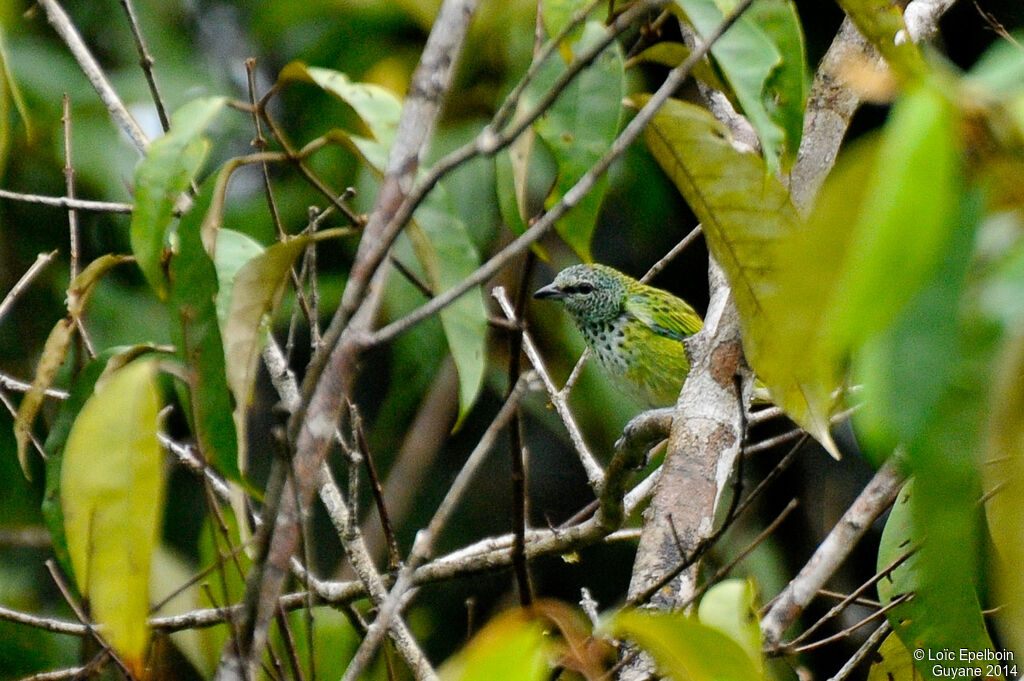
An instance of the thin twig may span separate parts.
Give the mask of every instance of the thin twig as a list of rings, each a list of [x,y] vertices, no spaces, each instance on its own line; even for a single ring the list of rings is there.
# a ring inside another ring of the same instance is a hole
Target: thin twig
[[[144,153],[149,143],[148,138],[111,85],[102,69],[85,44],[74,25],[56,0],[37,0],[45,12],[49,22],[66,44],[82,71],[91,83],[113,119],[131,140],[140,153]]]
[[[525,460],[527,455],[523,441],[520,410],[516,408],[509,425],[509,450],[512,505],[513,556],[513,570],[516,580],[520,604],[524,609],[533,603],[533,591],[528,567],[525,557],[525,535],[528,519],[528,491]],[[509,354],[508,376],[509,386],[506,397],[516,388],[521,372],[523,333],[511,333],[508,338]],[[526,254],[526,262],[521,272],[513,315],[525,324],[524,314],[532,271],[536,258],[535,254],[531,251]]]
[[[69,95],[65,93],[62,100],[62,115],[65,165],[64,164],[65,187],[65,195],[70,201],[75,199],[75,173],[72,158],[71,109]],[[74,282],[79,270],[79,238],[77,209],[69,205],[68,210],[70,253],[69,279]]]
[[[809,638],[816,631],[828,621],[839,614],[850,604],[856,601],[860,595],[873,586],[880,580],[889,575],[915,552],[912,550],[905,553],[892,562],[884,569],[878,572],[854,591],[843,599],[798,636],[787,643],[779,647],[783,649],[789,649],[795,652],[799,651],[801,642]]]
[[[899,596],[883,607],[855,623],[832,635],[814,642],[800,646],[791,647],[792,654],[798,654],[816,649],[847,638],[855,631],[863,626],[884,616],[896,607],[913,598],[913,594],[907,593]],[[788,648],[780,648],[781,651]]]
[[[708,589],[726,576],[741,561],[745,558],[779,527],[786,518],[799,504],[798,500],[794,498],[787,505],[766,528],[759,533],[741,552],[728,563],[723,566],[688,598],[686,607],[700,599]]]
[[[568,404],[552,380],[544,362],[530,334],[525,329],[522,333],[523,349],[535,370],[544,384],[552,403],[566,428],[573,443],[591,488],[598,492],[604,480],[604,470],[585,442],[583,435]],[[492,295],[498,302],[507,319],[514,324],[519,323],[515,316],[515,311],[503,287],[499,286],[492,289]]]
[[[640,279],[641,283],[646,283],[658,275],[666,266],[695,241],[702,231],[702,227],[698,224],[682,239],[671,249],[648,269],[648,270]]]
[[[55,250],[48,253],[40,253],[32,264],[14,285],[0,303],[0,321],[6,315],[10,308],[35,278],[53,259],[56,255],[58,251]]]
[[[128,203],[74,199],[64,196],[57,197],[34,194],[29,194],[0,189],[0,199],[4,199],[27,203],[47,206],[64,209],[74,209],[92,212],[123,214],[130,214],[133,210],[133,205]]]
[[[355,442],[364,463],[371,486],[371,490],[381,524],[388,550],[389,562],[392,569],[397,569],[401,561],[401,557],[397,538],[388,511],[381,482],[362,424],[361,418],[354,404],[350,405],[352,428],[355,434]]]
[[[886,619],[880,625],[863,643],[853,656],[846,661],[837,673],[827,681],[845,681],[856,667],[874,651],[891,631],[891,626]]]
[[[518,407],[526,382],[525,374],[479,440],[449,488],[427,526],[418,532],[406,564],[399,572],[394,585],[383,602],[379,604],[379,611],[344,674],[343,681],[353,681],[359,677],[377,649],[387,628],[398,613],[409,591],[414,588],[413,579],[415,569],[432,554],[434,543],[442,530],[447,524],[455,508],[461,500],[499,434],[506,426]]]
[[[139,57],[139,63],[144,73],[163,131],[167,132],[171,127],[164,103],[157,85],[153,68],[155,62],[146,45],[131,0],[120,0],[128,19]]]

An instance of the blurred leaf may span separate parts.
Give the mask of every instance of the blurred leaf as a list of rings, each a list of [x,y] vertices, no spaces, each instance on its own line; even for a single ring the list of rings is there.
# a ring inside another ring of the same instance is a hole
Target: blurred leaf
[[[149,344],[129,347],[114,347],[106,349],[84,367],[75,378],[67,399],[62,402],[56,418],[50,428],[44,446],[46,455],[45,480],[45,491],[42,503],[42,513],[51,537],[55,556],[66,574],[74,574],[68,550],[61,500],[61,473],[65,445],[70,432],[81,409],[93,394],[96,383],[104,376],[117,370],[144,354],[160,349]]]
[[[968,76],[969,81],[983,85],[994,93],[1005,96],[1019,94],[1024,88],[1024,53],[1019,46],[1007,40],[1001,40],[993,43],[970,69]]]
[[[31,140],[33,136],[31,120],[25,103],[17,82],[13,76],[4,37],[4,29],[0,23],[0,178],[6,166],[7,156],[11,138],[10,113],[10,106],[12,102],[26,130],[26,138]]]
[[[182,107],[172,117],[170,131],[152,143],[137,168],[134,181],[135,203],[130,229],[132,250],[147,281],[162,299],[166,299],[168,290],[164,267],[167,251],[165,244],[166,232],[173,219],[175,208],[181,194],[186,190],[205,159],[210,145],[201,135],[225,104],[225,97],[195,99]]]
[[[223,475],[233,481],[241,481],[238,440],[232,415],[232,402],[226,375],[225,356],[218,321],[216,305],[218,287],[216,268],[201,240],[201,229],[212,200],[216,181],[207,181],[191,210],[183,216],[176,231],[175,249],[170,258],[169,270],[171,283],[169,304],[172,312],[172,338],[186,371],[187,397],[184,401],[201,455]]]
[[[975,352],[962,337],[962,324],[957,315],[967,282],[976,220],[965,213],[961,228],[952,231],[952,243],[946,243],[945,260],[898,314],[885,329],[863,343],[854,356],[853,373],[855,381],[863,387],[863,406],[852,418],[866,453],[877,462],[897,446],[922,440],[928,430],[936,425],[936,414],[949,391],[959,382],[955,375],[966,370],[964,353]],[[836,182],[836,191],[841,191],[845,183]]]
[[[995,384],[992,391],[990,405],[991,414],[986,435],[986,454],[982,470],[985,479],[987,519],[995,550],[995,580],[998,599],[1006,609],[999,614],[1001,630],[1008,638],[1009,648],[1024,651],[1024,573],[1020,568],[1024,563],[1024,525],[1019,521],[1024,515],[1024,501],[1018,492],[1024,488],[1024,380],[1024,328],[1020,328],[1006,346],[997,364]]]
[[[193,611],[200,607],[200,600],[202,585],[194,580],[195,570],[188,562],[160,542],[154,548],[152,563],[152,577],[150,585],[150,597],[153,604],[161,604],[151,614],[157,617],[180,615]],[[196,628],[186,628],[168,634],[172,643],[193,666],[208,677],[212,675],[214,670],[205,666],[206,657],[203,642],[203,631]]]
[[[20,404],[15,421],[15,434],[17,442],[18,458],[26,478],[31,479],[27,455],[34,422],[44,399],[46,390],[50,388],[58,371],[65,361],[70,344],[75,332],[76,322],[81,316],[92,290],[105,273],[114,266],[131,260],[130,256],[106,254],[91,262],[72,282],[67,294],[68,316],[58,322],[51,331],[44,346],[30,390],[26,392]]]
[[[295,638],[295,643],[299,659],[304,661],[310,658],[309,640],[305,634],[305,627],[309,624],[313,624],[312,649],[317,679],[338,679],[342,678],[362,639],[353,627],[347,615],[334,606],[317,606],[309,613],[302,611],[288,613]],[[387,679],[387,674],[375,673],[371,665],[371,671],[366,672],[360,678],[366,681],[377,679]]]
[[[542,624],[519,610],[504,613],[494,618],[453,658],[446,663],[438,674],[443,681],[493,681],[497,679],[514,679],[518,681],[540,681],[547,678],[550,672],[548,664],[549,645]]]
[[[780,165],[787,166],[795,157],[801,136],[805,96],[806,68],[802,29],[795,8],[789,0],[757,0],[709,50],[759,137],[768,169],[774,172]],[[728,4],[709,0],[676,0],[700,36],[707,38],[724,21]]]
[[[61,501],[70,556],[79,590],[87,600],[104,639],[108,641],[125,664],[140,678],[144,673],[149,634],[148,626],[150,566],[163,510],[163,451],[158,439],[160,397],[157,388],[157,366],[154,360],[137,360],[113,373],[98,385],[77,416],[68,436],[61,473]]]
[[[754,663],[759,674],[763,673],[762,640],[759,622],[756,589],[751,579],[729,579],[718,583],[710,588],[700,602],[697,615],[700,622],[721,632],[740,645]]]
[[[853,221],[853,233],[846,256],[847,261],[837,285],[831,325],[840,352],[857,345],[888,324],[940,264],[956,225],[958,204],[963,191],[953,108],[947,97],[933,88],[920,88],[897,101],[884,128],[877,157],[858,209],[847,214]],[[908,248],[908,239],[912,240],[913,248]]]
[[[883,641],[876,653],[868,674],[868,681],[921,681],[922,677],[917,671],[910,653],[899,637],[891,632]]]
[[[952,564],[964,560],[966,554],[971,553],[970,559],[976,559],[978,555],[968,532],[964,537],[967,542],[956,547],[953,552],[960,555],[949,555],[950,548],[933,541],[937,524],[953,520],[955,529],[964,530],[954,514],[945,513],[937,517],[925,517],[914,507],[920,503],[915,490],[923,478],[915,478],[903,487],[887,520],[879,545],[877,568],[880,572],[909,552],[915,552],[886,577],[878,582],[879,597],[884,605],[903,595],[912,593],[913,597],[889,611],[887,615],[895,633],[907,649],[933,651],[966,649],[979,652],[993,647],[985,626],[975,583],[961,581],[963,574]],[[926,680],[955,675],[955,670],[963,670],[958,675],[969,677],[970,663],[958,659],[938,661],[923,659],[914,661],[919,672]],[[942,567],[952,570],[949,579],[935,572]],[[941,666],[947,673],[936,676],[932,670]],[[970,503],[973,507],[975,496],[970,496]]]
[[[568,84],[548,111],[534,123],[534,129],[552,154],[558,169],[558,176],[553,194],[548,199],[548,205],[554,205],[601,158],[617,135],[622,116],[621,100],[625,93],[624,60],[619,44],[614,43]],[[595,185],[555,226],[558,233],[583,261],[591,261],[590,244],[608,182],[606,174]],[[567,68],[561,59],[551,56],[543,66],[534,83],[523,96],[523,105],[528,111]],[[591,21],[586,24],[581,38],[573,50],[577,54],[599,42],[608,30],[599,22]]]
[[[739,643],[717,629],[680,613],[655,613],[637,610],[619,612],[611,622],[612,634],[632,640],[654,657],[660,671],[678,681],[748,681],[764,678],[757,665]]]
[[[553,39],[568,25],[576,13],[586,8],[589,3],[585,0],[546,0],[540,5],[542,22],[549,39]],[[571,44],[580,38],[583,26],[577,25],[559,46],[562,57],[567,64],[572,58]]]
[[[906,32],[901,7],[886,0],[837,0],[840,6],[857,27],[861,34],[876,47],[896,74],[903,78],[912,79],[924,75],[928,68],[917,45],[907,39],[897,46],[894,39],[900,31]]]
[[[830,290],[828,282],[834,278],[837,259],[829,256],[839,251],[845,238],[841,230],[813,233],[801,226],[786,190],[768,171],[760,155],[733,148],[729,131],[702,108],[676,100],[668,100],[644,131],[647,145],[663,170],[668,174],[701,222],[710,252],[727,272],[741,317],[745,353],[756,374],[769,387],[774,401],[834,455],[839,456],[828,430],[834,391],[841,385],[840,368],[822,348],[822,321]],[[814,249],[800,247],[800,241],[815,235],[821,236]],[[649,96],[635,96],[636,105],[642,106]]]

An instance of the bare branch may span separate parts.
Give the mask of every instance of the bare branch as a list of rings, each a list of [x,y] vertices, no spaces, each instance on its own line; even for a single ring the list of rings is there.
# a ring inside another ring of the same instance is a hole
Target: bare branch
[[[782,635],[817,594],[847,556],[875,519],[892,504],[904,480],[891,458],[880,469],[822,543],[804,567],[776,598],[768,612],[761,621],[761,627],[766,647],[770,649],[778,644]]]

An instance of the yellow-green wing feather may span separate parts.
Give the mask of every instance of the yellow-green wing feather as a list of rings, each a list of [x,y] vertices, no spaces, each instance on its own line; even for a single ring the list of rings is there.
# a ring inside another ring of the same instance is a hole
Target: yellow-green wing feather
[[[643,285],[632,287],[625,304],[626,312],[640,321],[657,334],[680,341],[700,330],[703,322],[695,310],[686,302],[660,289]]]

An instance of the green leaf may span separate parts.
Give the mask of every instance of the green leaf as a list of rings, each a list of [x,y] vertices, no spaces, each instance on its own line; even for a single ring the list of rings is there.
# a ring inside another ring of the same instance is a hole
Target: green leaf
[[[427,283],[434,295],[438,295],[461,281],[479,266],[480,257],[464,223],[458,216],[443,183],[439,182],[423,201],[404,232],[412,241],[415,253],[426,275]],[[473,405],[481,387],[484,369],[487,315],[481,287],[475,287],[439,313],[447,341],[458,371],[460,387],[460,405],[458,427]],[[339,131],[331,132],[335,140],[352,148],[379,178],[382,174],[393,132],[388,121],[391,116],[396,122],[401,105],[394,95],[373,85],[372,107],[366,104],[365,94],[357,87],[355,94],[350,93],[349,86],[356,87],[345,78],[328,78],[318,69],[301,67],[301,72],[320,79],[315,81],[351,105],[361,117],[379,113],[383,120],[363,120],[377,135],[376,141]],[[294,73],[283,74],[294,79]]]
[[[235,276],[242,267],[252,259],[264,253],[264,246],[248,235],[228,228],[218,228],[216,234],[216,248],[214,254],[214,263],[217,275],[218,287],[216,305],[218,318],[223,329],[228,317]]]
[[[709,249],[729,278],[741,318],[745,353],[756,374],[768,387],[775,402],[835,456],[839,456],[829,434],[829,418],[833,405],[833,394],[841,384],[841,368],[823,349],[821,322],[827,304],[835,252],[841,253],[842,233],[833,229],[834,240],[811,244],[815,249],[800,245],[822,233],[812,232],[800,224],[785,188],[769,173],[761,156],[734,148],[729,131],[703,108],[671,99],[659,111],[644,132],[647,145],[663,170],[669,175],[701,222]],[[637,105],[642,105],[649,97],[637,96]]]
[[[390,91],[376,84],[352,82],[345,73],[318,67],[311,67],[299,61],[294,61],[285,66],[279,74],[279,82],[305,82],[313,84],[334,95],[353,108],[362,121],[367,125],[376,140],[385,148],[389,148],[395,136],[402,109],[401,101]]]
[[[28,457],[28,446],[31,441],[33,424],[45,397],[45,392],[52,384],[58,371],[65,361],[70,344],[75,332],[76,322],[81,316],[92,290],[106,272],[117,265],[132,259],[128,256],[108,254],[95,259],[75,278],[68,290],[68,316],[58,322],[51,331],[45,343],[31,387],[24,396],[19,406],[14,426],[19,462],[27,479],[31,479]]]
[[[155,547],[152,562],[152,576],[150,590],[151,602],[161,605],[151,613],[158,617],[182,615],[200,608],[202,589],[210,582],[199,583],[194,580],[195,572],[194,566],[159,542]],[[196,628],[186,628],[167,634],[170,640],[181,654],[198,670],[208,678],[213,677],[214,667],[205,665],[207,657],[204,642],[204,630]]]
[[[456,214],[448,196],[442,187],[436,187],[427,201],[416,212],[416,222],[409,225],[404,233],[411,239],[414,250],[435,295],[453,287],[474,271],[479,264],[479,256],[464,224]],[[440,313],[441,323],[459,375],[459,418],[455,426],[456,430],[473,405],[482,385],[485,362],[484,348],[487,330],[487,314],[481,289],[476,287]]]
[[[802,30],[794,5],[788,0],[757,0],[710,49],[711,53],[749,120],[757,133],[769,171],[777,169],[782,159],[785,167],[794,159],[801,135],[806,81],[806,59],[804,51]],[[723,21],[731,7],[729,3],[712,0],[676,0],[702,39],[708,37]]]
[[[466,647],[440,670],[440,678],[444,681],[493,681],[497,679],[515,679],[519,681],[540,681],[547,678],[550,672],[547,662],[550,648],[542,623],[517,610],[505,613],[491,620],[480,632],[476,634]]]
[[[756,588],[752,580],[746,579],[730,579],[718,583],[710,588],[700,602],[697,615],[700,622],[721,632],[740,645],[754,663],[759,674],[763,673],[762,640],[758,615]]]
[[[169,268],[171,285],[169,303],[172,313],[172,338],[185,369],[187,392],[186,407],[199,449],[204,459],[209,462],[224,476],[235,481],[241,481],[238,439],[232,415],[232,402],[227,380],[224,351],[217,315],[216,302],[218,289],[216,268],[202,241],[201,228],[212,199],[216,182],[207,181],[192,210],[183,217],[176,231],[175,249],[170,258]]]
[[[839,352],[857,345],[887,325],[941,263],[951,236],[957,226],[959,200],[963,192],[954,111],[948,99],[934,88],[920,88],[897,101],[884,128],[876,159],[858,210],[848,216],[855,221],[843,273],[837,285],[831,325]]]
[[[719,630],[679,613],[654,613],[636,610],[626,610],[616,615],[610,624],[613,635],[631,639],[654,657],[660,671],[678,681],[749,681],[764,678],[762,672],[740,644]]]
[[[959,364],[967,361],[965,353],[973,352],[962,336],[964,327],[956,313],[965,294],[976,221],[965,212],[962,227],[952,232],[953,242],[946,245],[945,260],[939,267],[885,329],[861,344],[853,359],[853,374],[856,382],[863,386],[863,407],[854,415],[854,423],[866,453],[877,462],[899,445],[924,440],[929,429],[937,426],[936,413],[957,382],[956,373],[966,370]],[[843,185],[836,182],[836,190],[841,191]],[[976,359],[971,365],[983,364]]]
[[[130,229],[131,246],[142,272],[151,286],[163,300],[167,298],[168,289],[164,268],[167,251],[165,243],[166,233],[173,220],[175,206],[201,166],[208,152],[209,143],[200,136],[224,105],[226,98],[217,97],[196,99],[182,107],[172,117],[170,131],[152,143],[136,171],[134,180],[135,202]]]
[[[952,510],[926,517],[917,489],[926,478],[921,477],[908,482],[900,493],[885,526],[880,543],[877,565],[879,572],[912,551],[916,552],[877,584],[880,598],[885,605],[904,594],[914,593],[912,598],[889,611],[887,615],[895,633],[907,649],[933,651],[965,649],[980,652],[993,647],[987,632],[977,593],[977,586],[972,579],[964,580],[963,563],[976,561],[981,549],[976,542],[977,533],[963,522],[973,523],[978,517],[965,518],[959,510],[964,504],[947,504]],[[936,679],[953,675],[953,670],[969,670],[972,665],[956,656],[953,660],[914,660],[918,671],[925,679]],[[949,531],[957,532],[964,542],[952,547],[946,542],[936,541],[944,523],[950,523]],[[933,670],[941,666],[948,671],[937,676]],[[924,501],[928,512],[934,512],[936,507]],[[961,489],[958,494],[965,496],[970,493]],[[971,496],[971,507],[976,496]]]
[[[910,653],[899,637],[891,632],[881,644],[869,671],[868,681],[920,681],[922,677],[917,671]]]
[[[245,579],[252,562],[249,553],[240,549],[245,543],[241,535],[237,517],[230,506],[224,505],[216,516],[207,515],[204,519],[199,532],[197,547],[200,569],[212,571],[217,576],[208,580],[209,589],[203,589],[200,594],[200,606],[205,607],[222,607],[224,603],[237,603],[243,599],[245,591]],[[226,622],[202,630],[204,658],[197,667],[208,678],[212,677],[217,665],[220,653],[232,630]]]
[[[273,245],[259,252],[235,269],[233,257],[252,252],[255,242],[247,242],[236,236],[228,236],[226,242],[235,244],[234,253],[228,254],[233,260],[216,268],[220,285],[218,292],[218,314],[225,286],[229,294],[225,312],[221,320],[225,357],[227,384],[234,396],[235,407],[233,412],[238,441],[240,467],[245,470],[246,452],[245,424],[258,366],[259,355],[265,343],[268,324],[284,293],[290,270],[296,258],[311,242],[349,234],[347,229],[331,229],[317,233],[314,237],[303,235]],[[221,262],[221,254],[218,250],[217,261]]]
[[[913,79],[923,76],[928,68],[918,47],[908,40],[897,46],[894,40],[900,31],[906,32],[901,7],[886,0],[837,0],[840,6],[857,27],[861,34],[876,47],[896,74],[902,78]]]
[[[625,93],[624,60],[618,44],[614,43],[566,87],[549,110],[535,122],[534,129],[552,155],[559,170],[554,192],[548,199],[548,205],[556,203],[606,151],[617,134],[622,118],[621,100]],[[603,176],[585,197],[558,222],[556,229],[565,242],[585,261],[591,261],[590,244],[602,202],[608,186],[607,176]],[[538,75],[535,84],[524,93],[523,107],[532,110],[533,104],[567,68],[561,58],[551,55]],[[600,41],[607,30],[600,22],[586,23],[582,36],[574,49],[577,54]]]
[[[98,383],[79,413],[67,438],[61,474],[61,499],[68,547],[78,589],[87,600],[94,620],[99,624],[100,631],[129,669],[139,677],[143,676],[149,636],[148,626],[150,566],[163,511],[163,450],[157,438],[161,403],[157,383],[157,363],[151,359],[136,360]]]

